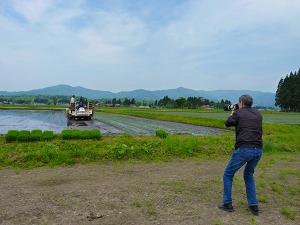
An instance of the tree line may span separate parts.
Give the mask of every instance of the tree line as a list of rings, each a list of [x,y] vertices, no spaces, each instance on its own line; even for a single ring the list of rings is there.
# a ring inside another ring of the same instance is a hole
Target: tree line
[[[57,95],[58,96],[48,95],[19,95],[7,96],[3,95],[1,96],[0,97],[0,103],[3,104],[12,104],[31,105],[66,105],[70,103],[70,100],[71,96]],[[78,100],[78,102],[82,102],[87,103],[88,99],[81,96]]]
[[[144,106],[155,107],[176,108],[197,108],[202,106],[206,106],[216,108],[223,108],[225,104],[230,104],[232,103],[228,100],[223,100],[223,99],[219,102],[210,101],[210,100],[200,97],[187,97],[189,98],[180,97],[176,99],[172,99],[165,95],[162,99],[158,100],[152,100],[146,99],[142,101],[136,101],[135,98],[130,99],[126,98],[120,99],[113,98],[113,99],[98,100],[94,100],[96,104],[99,103],[102,105],[107,104],[109,104],[113,106],[123,105],[124,106]]]
[[[57,95],[59,96],[41,95],[19,95],[7,96],[4,95],[0,96],[0,103],[5,104],[15,104],[34,105],[62,105],[67,104],[70,102],[70,98],[69,96]]]
[[[144,106],[155,107],[178,108],[197,108],[203,106],[215,108],[223,108],[225,104],[232,104],[229,100],[222,100],[218,102],[211,101],[202,97],[187,97],[189,98],[180,97],[176,99],[172,99],[165,95],[162,99],[157,100],[153,100],[147,99],[140,101],[135,100],[135,98],[130,99],[126,97],[117,99],[116,98],[110,99],[88,99],[82,96],[76,98],[76,103],[82,102],[86,104],[88,101],[92,101],[96,105],[122,106],[128,107],[131,106]],[[17,104],[40,105],[68,105],[70,101],[71,96],[66,96],[60,95],[56,96],[48,95],[15,95],[13,96],[0,96],[0,103],[5,104]]]
[[[290,72],[290,74],[287,74],[285,78],[283,78],[279,81],[278,86],[275,97],[275,105],[280,107],[282,111],[291,112],[300,112],[300,67],[298,72]]]

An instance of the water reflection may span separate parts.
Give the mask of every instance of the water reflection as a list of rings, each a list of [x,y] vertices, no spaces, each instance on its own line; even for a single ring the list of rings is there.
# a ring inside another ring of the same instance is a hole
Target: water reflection
[[[46,130],[51,130],[55,133],[61,133],[62,130],[66,128],[67,124],[67,119],[64,111],[42,110],[0,110],[0,134],[6,134],[8,130],[31,130],[35,129]]]

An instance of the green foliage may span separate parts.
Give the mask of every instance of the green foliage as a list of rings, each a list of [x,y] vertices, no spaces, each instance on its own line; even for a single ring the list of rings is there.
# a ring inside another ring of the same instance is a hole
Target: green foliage
[[[282,111],[287,111],[300,112],[300,68],[297,74],[292,72],[283,79],[279,81],[275,99],[276,105],[277,106],[281,107]]]
[[[250,224],[255,224],[256,223],[256,219],[253,217],[251,217],[250,222]]]
[[[17,130],[9,130],[5,136],[6,141],[9,142],[17,141],[18,135],[19,135],[19,131]]]
[[[138,201],[135,201],[131,204],[137,207],[138,208],[142,207],[142,203],[141,202],[137,200]]]
[[[114,159],[123,159],[131,157],[133,153],[132,148],[126,145],[127,144],[116,143],[107,147],[109,147],[109,156]]]
[[[271,153],[275,151],[275,149],[272,143],[267,142],[267,143],[264,144],[264,148],[263,149],[265,153]]]
[[[267,195],[260,194],[262,195],[257,196],[257,200],[261,203],[267,203],[268,202],[268,198]]]
[[[300,126],[298,125],[273,124],[264,124],[263,126],[264,152],[272,153],[279,152],[293,152],[298,151],[300,150],[299,141],[298,141],[300,133]]]
[[[160,130],[156,130],[156,136],[157,136],[161,138],[166,138],[169,134],[169,133],[161,129]]]
[[[76,129],[72,130],[63,130],[61,134],[62,139],[66,140],[77,139],[101,139],[102,136],[100,130],[96,129],[90,130],[81,130]]]
[[[233,151],[234,139],[234,133],[211,136],[197,136],[175,135],[169,135],[165,138],[161,138],[153,136],[139,137],[141,136],[132,136],[127,134],[112,136],[105,136],[101,142],[93,142],[94,138],[98,139],[102,136],[99,131],[94,131],[64,130],[61,135],[55,136],[52,131],[43,131],[42,140],[48,133],[50,142],[41,141],[35,142],[30,142],[25,144],[18,142],[7,142],[5,145],[5,151],[14,153],[6,155],[3,151],[0,154],[3,160],[0,166],[21,166],[23,167],[34,166],[71,164],[85,162],[94,162],[100,160],[138,160],[153,161],[168,160],[174,158],[183,158],[199,156],[204,157],[216,157],[225,154],[229,154]],[[271,189],[276,193],[282,193],[283,189],[277,184],[273,183]],[[289,171],[285,170],[280,172],[281,176],[286,175],[298,175],[297,171]],[[258,187],[266,188],[266,183],[258,183]],[[275,164],[277,160],[273,160]],[[273,163],[270,160],[269,164]]]
[[[75,129],[76,130],[71,130],[71,135],[72,133],[71,139],[84,139],[85,135],[84,136],[84,131],[79,130]]]
[[[54,139],[54,132],[52,131],[44,131],[41,137],[42,138],[40,139],[45,141]]]
[[[42,130],[36,130],[38,129],[34,130],[31,131],[31,135],[29,136],[31,136],[30,140],[33,141],[40,141],[43,133]]]
[[[283,193],[283,189],[276,184],[271,184],[271,189],[276,192],[280,194]]]
[[[38,141],[46,141],[54,139],[55,136],[53,131],[46,131],[42,132],[42,130],[32,130],[31,132],[27,130],[18,131],[16,130],[10,130],[5,136],[6,141],[8,142],[17,141],[21,142]],[[62,139],[66,140],[77,139],[101,139],[102,135],[98,129],[93,129],[95,130],[63,130],[61,134]]]
[[[258,186],[263,187],[261,188],[266,188],[266,184],[265,181],[260,181],[258,184]]]
[[[100,130],[96,129],[92,129],[94,130],[90,130],[89,135],[90,133],[90,139],[101,139],[102,136]]]
[[[168,136],[163,143],[165,148],[166,154],[171,156],[184,157],[191,156],[197,153],[203,153],[201,147],[201,141],[199,137],[193,136],[175,136],[171,135],[173,136]]]
[[[294,188],[291,188],[290,193],[292,195],[297,195],[299,193],[298,189]]]
[[[48,95],[12,95],[8,96],[4,95],[6,96],[0,96],[0,99],[1,97],[2,101],[6,101],[10,103],[12,103],[7,106],[11,107],[15,107],[11,104],[17,104],[16,107],[21,107],[18,105],[23,104],[24,106],[24,104],[28,105],[28,107],[33,108],[45,106],[51,103],[53,103],[53,105],[64,104],[68,104],[70,100],[70,96],[66,96],[60,95],[56,96]]]
[[[57,105],[58,101],[58,97],[57,96],[53,96],[52,99],[53,105]]]
[[[27,130],[21,130],[19,133],[18,138],[17,136],[17,141],[25,142],[27,141],[31,141],[31,132]]]
[[[292,220],[295,220],[295,216],[289,208],[285,207],[281,207],[280,210],[280,212],[288,218]]]
[[[73,131],[71,130],[63,130],[61,133],[61,135],[62,139],[67,140],[68,140],[72,139]]]
[[[54,134],[53,131],[46,131],[42,132],[42,130],[34,129],[36,130],[32,130],[31,132],[27,130],[20,130],[22,131],[12,130],[8,131],[8,132],[5,136],[6,141],[9,142],[15,141],[22,142],[39,141],[44,140],[42,141],[51,140],[54,138]]]

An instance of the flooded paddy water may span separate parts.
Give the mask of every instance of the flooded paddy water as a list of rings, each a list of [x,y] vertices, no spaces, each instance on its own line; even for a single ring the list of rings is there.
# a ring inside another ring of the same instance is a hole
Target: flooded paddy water
[[[100,112],[96,112],[94,116],[95,119],[125,131],[130,134],[135,135],[155,135],[156,130],[162,129],[171,134],[204,135],[214,135],[226,132],[229,132],[223,129],[193,125],[173,122],[143,118],[131,116],[116,114],[112,114]]]
[[[67,119],[63,111],[41,110],[0,110],[0,134],[6,134],[8,130],[32,130],[36,129],[45,130],[51,130],[55,133],[59,133],[66,128],[67,124]]]
[[[43,131],[47,130],[51,130],[58,134],[65,129],[78,129],[82,130],[89,129],[99,129],[102,134],[106,134],[111,133],[116,134],[125,132],[108,125],[94,120],[90,121],[79,120],[81,121],[68,120],[65,111],[43,110],[0,110],[0,134],[6,134],[10,130],[30,130],[39,129]]]
[[[162,129],[171,134],[205,135],[213,135],[225,132],[225,130],[221,129],[171,122],[129,116],[99,112],[95,113],[94,118],[90,121],[81,120],[77,121],[72,120],[68,120],[64,111],[40,110],[0,110],[0,134],[5,134],[10,130],[32,130],[36,129],[45,130],[51,130],[58,134],[65,129],[99,129],[101,133],[105,135],[110,134],[116,134],[127,133],[133,135],[155,135],[155,130]]]

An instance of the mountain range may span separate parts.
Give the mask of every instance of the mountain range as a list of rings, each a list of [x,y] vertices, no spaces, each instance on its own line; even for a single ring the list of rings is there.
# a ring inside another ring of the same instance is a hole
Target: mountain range
[[[40,89],[36,89],[28,91],[13,91],[15,92],[0,91],[0,95],[59,95],[72,96],[70,95],[81,96],[91,99],[101,99],[105,98],[110,99],[114,98],[118,99],[121,98],[125,98],[139,100],[143,100],[147,99],[152,100],[157,100],[161,99],[166,96],[172,99],[176,99],[180,97],[202,97],[209,100],[217,102],[222,100],[228,100],[233,103],[237,103],[239,97],[243,94],[248,94],[252,96],[254,100],[254,106],[271,107],[275,107],[275,93],[269,92],[265,92],[246,90],[216,90],[212,91],[196,90],[180,87],[174,89],[158,90],[153,91],[141,89],[130,91],[123,91],[115,93],[108,91],[94,90],[85,88],[80,86],[74,87],[67,85],[63,84]]]

